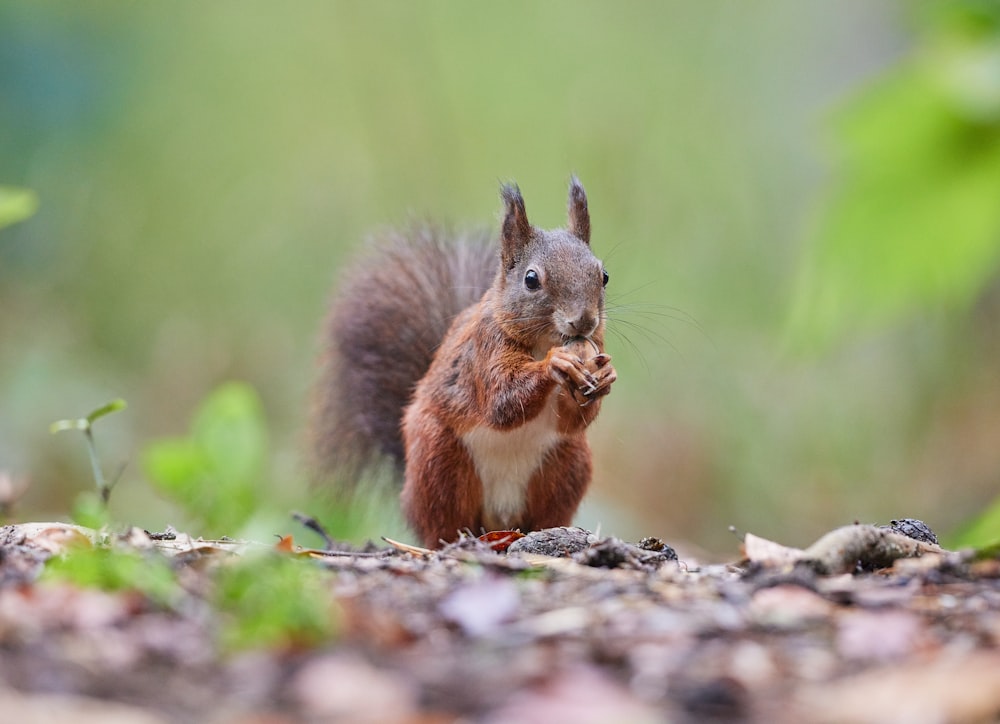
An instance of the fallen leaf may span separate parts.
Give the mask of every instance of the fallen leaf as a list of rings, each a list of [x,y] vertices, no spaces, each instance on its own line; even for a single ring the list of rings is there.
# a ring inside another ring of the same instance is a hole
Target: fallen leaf
[[[521,532],[507,530],[505,531],[492,531],[479,536],[479,541],[489,544],[492,550],[499,552],[505,552],[513,541],[526,537]]]
[[[42,522],[11,525],[3,528],[5,541],[11,541],[23,538],[23,544],[34,546],[54,555],[59,555],[74,547],[90,547],[96,535],[94,530],[80,526],[56,522]]]
[[[280,536],[278,543],[274,546],[276,551],[284,553],[292,553],[296,552],[293,537],[292,535]]]
[[[763,565],[776,567],[790,565],[801,559],[804,553],[801,549],[788,547],[766,539],[747,533],[744,538],[743,545],[743,554],[749,561]]]

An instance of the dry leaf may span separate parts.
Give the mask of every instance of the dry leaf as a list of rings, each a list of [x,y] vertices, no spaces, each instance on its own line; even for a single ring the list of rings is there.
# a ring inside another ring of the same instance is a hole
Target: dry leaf
[[[525,537],[523,533],[516,531],[505,530],[507,531],[492,531],[479,536],[479,541],[489,544],[492,549],[497,552],[505,552],[510,545],[514,541]]]
[[[744,538],[743,545],[743,554],[749,561],[763,565],[776,567],[790,565],[801,559],[804,553],[801,549],[788,547],[766,539],[747,533]]]
[[[285,536],[281,536],[278,542],[275,546],[276,551],[284,553],[295,553],[296,549],[292,535],[287,535]]]

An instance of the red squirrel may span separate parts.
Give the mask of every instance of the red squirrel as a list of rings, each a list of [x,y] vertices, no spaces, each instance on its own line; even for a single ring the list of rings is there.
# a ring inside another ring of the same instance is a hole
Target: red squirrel
[[[498,250],[484,238],[449,239],[431,227],[420,227],[380,240],[374,253],[348,269],[327,320],[325,357],[315,399],[313,434],[317,463],[323,472],[351,479],[379,459],[389,458],[403,478],[401,505],[411,527],[428,548],[455,540],[462,530],[532,530],[569,524],[591,480],[591,453],[585,434],[617,376],[604,349],[606,269],[590,248],[591,229],[586,193],[575,176],[570,182],[567,228],[548,231],[531,226],[517,185],[502,186],[504,210]]]

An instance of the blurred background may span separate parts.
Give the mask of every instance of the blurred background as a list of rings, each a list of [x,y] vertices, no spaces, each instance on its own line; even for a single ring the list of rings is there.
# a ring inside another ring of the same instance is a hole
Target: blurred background
[[[91,480],[83,439],[48,433],[52,420],[81,415],[118,396],[129,408],[94,424],[97,445],[107,474],[127,463],[111,502],[113,518],[153,529],[185,524],[184,514],[152,486],[143,453],[153,441],[185,435],[201,401],[227,380],[245,381],[260,394],[268,448],[258,479],[261,505],[278,510],[307,499],[302,465],[309,392],[320,346],[318,332],[338,269],[379,228],[427,217],[458,227],[496,226],[500,181],[517,180],[536,226],[563,225],[568,175],[578,173],[589,194],[594,246],[611,271],[609,347],[620,377],[591,434],[597,477],[578,522],[623,537],[654,535],[728,555],[736,546],[728,525],[803,546],[836,524],[917,516],[942,534],[966,531],[1000,491],[1000,284],[1000,35],[997,3],[860,0],[840,2],[509,2],[85,3],[8,0],[0,5],[0,187],[0,339],[0,477],[29,486],[13,512],[18,519],[64,518]],[[386,533],[378,520],[359,536]]]

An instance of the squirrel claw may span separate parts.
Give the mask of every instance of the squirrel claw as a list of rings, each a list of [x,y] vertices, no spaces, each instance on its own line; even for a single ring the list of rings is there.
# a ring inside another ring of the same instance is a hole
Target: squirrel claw
[[[563,386],[577,404],[584,407],[610,392],[610,386],[616,377],[614,369],[610,364],[611,356],[601,352],[585,361],[564,347],[552,356],[549,369],[550,373],[557,383]]]
[[[601,369],[605,367],[611,360],[611,356],[605,353],[601,353],[590,360],[590,363],[592,363],[596,369]]]

